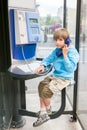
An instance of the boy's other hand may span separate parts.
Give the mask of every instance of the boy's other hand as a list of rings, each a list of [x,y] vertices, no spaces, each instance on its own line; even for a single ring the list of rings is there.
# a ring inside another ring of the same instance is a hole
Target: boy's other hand
[[[43,65],[39,66],[38,69],[37,67],[35,71],[36,73],[43,72],[44,72],[44,66]]]

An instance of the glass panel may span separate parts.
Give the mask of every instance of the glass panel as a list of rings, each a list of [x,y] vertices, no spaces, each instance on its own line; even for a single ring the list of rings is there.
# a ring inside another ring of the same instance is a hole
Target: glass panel
[[[87,58],[86,54],[87,46],[87,16],[86,18],[87,14],[87,4],[86,0],[82,0],[81,7],[81,12],[80,27],[80,49],[79,47],[80,53],[79,51],[80,55],[79,68],[78,85],[78,95],[77,110],[77,114],[79,118],[80,122],[82,125],[84,129],[85,130],[87,130],[87,103],[87,76],[86,70],[87,66]],[[71,0],[67,0],[67,27],[69,31],[71,34],[73,43],[75,43],[74,40],[75,42],[75,37],[76,19],[75,20],[76,14],[76,1],[74,2],[73,0],[71,6],[74,4],[73,12],[71,11],[73,13],[70,13],[70,8],[69,4]],[[68,90],[68,95],[71,102],[72,104],[73,96],[73,91],[72,89],[74,88],[72,88]]]
[[[48,3],[50,4],[47,4],[47,0],[42,0],[44,1],[38,0],[36,0],[37,6],[37,11],[39,12],[40,16],[41,32],[41,42],[37,44],[37,57],[38,57],[42,58],[47,56],[54,48],[55,47],[53,39],[53,33],[55,29],[63,27],[63,0],[50,0],[52,1]],[[42,46],[44,48],[39,48]]]
[[[79,80],[78,93],[78,115],[81,122],[84,128],[84,130],[87,130],[87,122],[86,124],[87,120],[87,72],[86,74],[87,66],[87,55],[86,57],[87,53],[86,55],[87,51],[87,16],[86,18],[87,14],[87,2],[86,0],[82,0],[81,9],[81,16],[80,23],[81,21],[80,28],[80,33],[81,31],[80,36],[80,56],[79,71],[79,77],[78,82]]]
[[[73,45],[75,42],[75,37],[76,23],[76,4],[77,0],[71,1],[73,0],[67,0],[67,9],[66,22],[66,26],[70,34]]]
[[[61,0],[50,0],[52,1],[48,3],[50,4],[48,4],[47,0],[42,0],[44,1],[38,0],[36,0],[37,6],[37,11],[39,12],[40,16],[41,32],[41,42],[39,43],[37,43],[37,48],[36,57],[39,58],[44,58],[48,56],[55,47],[55,45],[53,39],[53,34],[56,29],[64,27],[63,26],[63,7],[64,3],[63,2],[65,1]],[[60,107],[61,103],[60,99],[61,101],[61,96],[59,95],[60,96],[56,95],[58,96],[54,96],[53,99],[57,100],[58,104],[57,102],[58,106],[52,105],[52,108],[58,110]],[[57,99],[58,97],[58,101]],[[53,105],[53,102],[52,103]]]
[[[67,7],[66,11],[67,9],[66,16],[66,26],[70,34],[70,37],[73,45],[74,44],[75,46],[75,37],[76,23],[76,10],[77,0],[71,1],[73,0],[67,0],[66,4],[67,3],[66,7]],[[72,105],[73,102],[73,86],[72,86],[68,88],[67,89],[68,96]]]

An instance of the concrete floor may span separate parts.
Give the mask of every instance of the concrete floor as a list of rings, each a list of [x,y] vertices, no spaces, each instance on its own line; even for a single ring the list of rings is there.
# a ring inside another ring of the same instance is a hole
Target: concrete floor
[[[55,119],[52,119],[48,121],[41,125],[42,126],[36,127],[34,128],[32,125],[35,120],[36,122],[36,118],[32,117],[25,116],[22,118],[25,118],[26,122],[26,124],[22,127],[14,130],[35,130],[33,129],[40,130],[47,130],[45,129],[50,130],[55,130],[53,129],[58,130],[82,130],[78,122],[78,121],[73,123],[72,124],[69,120],[71,116],[72,115],[61,115],[61,116]],[[30,93],[27,89],[26,94],[26,106],[27,110],[33,111],[37,112],[39,109],[39,100],[38,93],[34,91],[35,92]],[[60,95],[56,95],[54,96],[53,96],[51,104],[52,108],[52,110],[56,110],[59,109],[60,105],[60,101],[61,99]],[[71,108],[71,107],[68,100],[67,99],[66,97],[66,110],[70,110]],[[9,130],[13,130],[15,129],[11,129]]]
[[[60,116],[60,117],[56,119],[50,120],[47,122],[46,122],[40,126],[39,127],[35,127],[35,129],[32,125],[32,124],[35,120],[35,118],[27,117],[25,117],[26,121],[26,125],[21,128],[17,129],[14,130],[82,130],[79,125],[78,123],[70,123],[69,120],[69,116],[68,115],[66,116]],[[9,130],[13,130],[15,129],[11,129]]]

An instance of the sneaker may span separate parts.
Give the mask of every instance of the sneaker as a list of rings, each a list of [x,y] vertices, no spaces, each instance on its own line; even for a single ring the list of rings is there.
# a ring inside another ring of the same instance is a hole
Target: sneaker
[[[51,105],[49,109],[46,109],[48,115],[51,115],[52,114]],[[40,115],[41,111],[39,111],[36,113],[37,117],[41,116]]]
[[[37,121],[33,123],[33,127],[35,127],[39,126],[50,119],[51,118],[47,115],[49,114],[42,114],[44,115],[40,115],[37,120]]]

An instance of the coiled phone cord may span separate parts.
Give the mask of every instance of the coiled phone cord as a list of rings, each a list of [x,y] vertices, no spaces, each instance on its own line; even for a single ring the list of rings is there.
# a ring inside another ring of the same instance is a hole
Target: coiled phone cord
[[[48,68],[48,70],[46,72],[36,73],[32,70],[25,56],[23,46],[22,47],[22,54],[25,62],[28,68],[31,73],[43,76],[44,75],[48,74],[48,71],[49,73],[52,69],[52,66]],[[36,61],[35,60],[35,62],[36,62]]]

